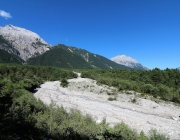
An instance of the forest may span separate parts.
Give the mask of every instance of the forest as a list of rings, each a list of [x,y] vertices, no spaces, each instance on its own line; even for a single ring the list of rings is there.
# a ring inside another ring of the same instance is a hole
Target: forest
[[[90,115],[82,115],[80,111],[72,109],[69,113],[62,107],[57,107],[53,104],[47,106],[33,96],[34,90],[40,86],[43,83],[47,81],[56,81],[54,80],[65,81],[68,79],[77,77],[77,75],[70,70],[49,67],[14,65],[9,65],[1,64],[0,67],[0,140],[43,140],[44,138],[48,139],[59,140],[63,139],[64,140],[168,140],[169,138],[164,134],[159,133],[155,130],[151,130],[148,136],[142,131],[140,134],[123,123],[119,123],[112,128],[107,124],[105,118],[99,125],[94,121]],[[159,97],[165,100],[172,101],[178,103],[180,102],[179,95],[180,90],[178,87],[180,83],[180,71],[167,69],[163,71],[158,69],[151,70],[153,71],[123,70],[88,70],[82,72],[82,76],[96,79],[101,84],[105,84],[116,87],[120,90],[132,90]]]
[[[166,101],[169,101],[180,104],[180,71],[176,69],[169,69],[161,70],[157,68],[150,70],[98,70],[93,70],[83,71],[82,73],[82,77],[90,78],[96,80],[99,84],[103,84],[111,86],[118,88],[119,91],[135,91],[141,93],[142,97],[144,95],[151,95],[156,98],[159,98]]]

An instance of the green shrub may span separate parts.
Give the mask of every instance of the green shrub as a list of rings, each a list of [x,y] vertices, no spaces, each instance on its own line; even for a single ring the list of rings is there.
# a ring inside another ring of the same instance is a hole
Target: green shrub
[[[150,129],[150,134],[149,139],[152,140],[169,140],[169,137],[164,134],[156,132],[158,131],[153,129],[151,131]]]
[[[115,125],[113,129],[114,130],[114,134],[117,136],[121,136],[123,140],[134,140],[138,139],[138,134],[129,127],[124,123],[120,123],[120,124]]]
[[[168,87],[164,85],[161,84],[158,86],[159,92],[160,97],[164,100],[172,100],[173,96],[173,95],[170,90],[169,87]]]
[[[173,95],[173,97],[172,101],[175,102],[180,103],[180,90],[176,91]]]
[[[113,80],[111,84],[111,86],[116,87],[120,86],[119,85],[119,82],[117,80]]]
[[[116,93],[109,92],[106,94],[111,95],[115,95]]]
[[[140,133],[140,134],[139,138],[136,140],[149,140],[149,139],[142,130]]]
[[[151,91],[151,93],[154,97],[156,95],[157,96],[159,92],[159,89],[157,87],[153,87]]]
[[[69,83],[66,79],[62,79],[61,82],[61,86],[63,87],[67,87]]]
[[[146,84],[142,86],[141,89],[144,93],[148,93],[151,94],[152,93],[153,85],[149,84]]]
[[[117,100],[116,97],[109,97],[108,100],[110,101]]]

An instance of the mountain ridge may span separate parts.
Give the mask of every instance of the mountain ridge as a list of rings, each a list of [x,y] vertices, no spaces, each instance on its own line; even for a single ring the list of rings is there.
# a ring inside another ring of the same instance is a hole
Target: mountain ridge
[[[70,68],[76,68],[109,69],[132,69],[133,67],[126,66],[125,64],[116,64],[118,63],[112,61],[105,57],[97,54],[94,54],[86,50],[70,46],[62,45],[64,44],[59,44],[53,47],[50,45],[45,41],[36,33],[26,29],[9,24],[4,27],[0,27],[0,49],[10,53],[2,56],[9,56],[5,59],[1,58],[3,63],[3,61],[7,62],[9,60],[13,60],[8,58],[13,58],[14,62],[22,62],[23,64],[38,65],[53,66],[57,67]],[[3,52],[2,50],[1,53]]]
[[[87,51],[88,50],[81,49],[74,47],[70,47],[63,44],[59,44],[55,46],[50,50],[46,52],[45,53],[33,58],[30,58],[27,62],[28,64],[33,65],[42,65],[59,67],[68,68],[74,68],[93,69],[130,69],[130,68],[123,65],[116,64],[116,63],[104,57]]]

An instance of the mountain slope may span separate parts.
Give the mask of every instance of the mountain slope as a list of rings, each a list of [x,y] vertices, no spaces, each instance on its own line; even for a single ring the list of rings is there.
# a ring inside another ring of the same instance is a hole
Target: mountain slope
[[[128,67],[130,67],[136,69],[148,70],[148,68],[147,68],[142,65],[136,60],[132,58],[125,55],[119,55],[117,56],[116,56],[110,59],[111,60],[117,63],[118,64],[124,65]]]
[[[13,54],[15,53],[19,53],[7,42],[9,41],[6,41],[0,34],[0,49],[1,47],[0,52],[0,63],[11,63],[22,64],[24,62],[21,58],[16,55]]]
[[[28,64],[33,65],[50,66],[65,68],[92,68],[92,67],[88,65],[88,63],[79,56],[75,54],[72,54],[65,50],[60,48],[57,46],[58,47],[53,47],[52,49],[48,51],[43,54],[33,58],[30,58],[27,62]]]
[[[9,63],[18,64],[22,64],[24,61],[20,58],[17,56],[13,54],[8,53],[7,51],[3,50],[0,49],[0,63]]]
[[[32,58],[27,61],[28,64],[33,65],[39,65],[52,66],[64,68],[83,68],[87,69],[91,68],[104,69],[115,69],[113,68],[120,69],[129,69],[128,67],[121,65],[117,64],[106,58],[102,56],[93,54],[85,50],[76,48],[74,47],[68,47],[64,45],[60,44],[59,44],[56,46],[52,47],[52,49],[48,51],[43,54],[36,57]]]
[[[37,34],[31,31],[27,30],[23,28],[18,27],[11,25],[7,25],[4,27],[0,27],[0,34],[6,42],[7,43],[10,45],[11,45],[11,49],[10,49],[5,46],[0,46],[0,49],[3,49],[16,55],[20,56],[23,60],[27,60],[29,58],[45,52],[50,49],[50,45],[49,45]]]
[[[117,64],[104,57],[97,54],[94,54],[87,51],[88,50],[81,49],[74,47],[70,47],[62,46],[62,49],[68,50],[69,52],[80,55],[82,58],[94,68],[109,69],[129,69],[129,67],[126,67],[126,66]]]
[[[4,50],[10,53],[12,53],[18,55],[18,51],[14,48],[12,46],[9,42],[5,39],[4,38],[1,34],[0,37],[0,49]]]

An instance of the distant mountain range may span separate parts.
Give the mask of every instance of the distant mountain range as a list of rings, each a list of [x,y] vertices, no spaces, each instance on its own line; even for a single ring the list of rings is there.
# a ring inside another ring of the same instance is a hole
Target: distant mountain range
[[[131,68],[136,69],[148,70],[149,69],[139,63],[138,61],[132,58],[125,55],[119,55],[117,56],[116,56],[110,59],[113,61],[117,63],[118,64],[124,65]]]
[[[131,58],[124,55],[117,57],[112,58],[111,60],[97,54],[94,54],[86,50],[74,47],[64,46],[66,45],[60,44],[53,46],[53,47],[47,43],[37,34],[33,32],[23,28],[18,27],[11,25],[7,25],[4,27],[0,27],[0,63],[12,63],[25,64],[34,65],[51,66],[63,68],[94,69],[147,69],[135,60]]]

